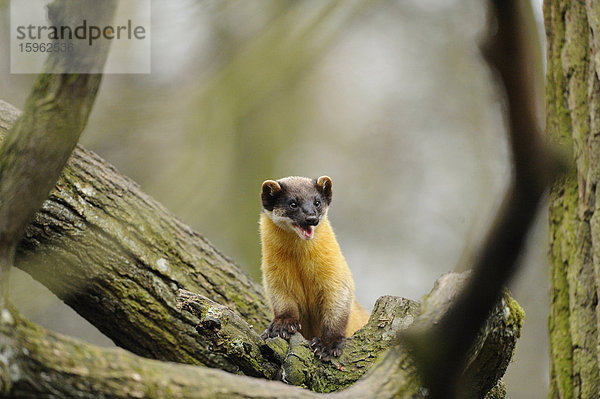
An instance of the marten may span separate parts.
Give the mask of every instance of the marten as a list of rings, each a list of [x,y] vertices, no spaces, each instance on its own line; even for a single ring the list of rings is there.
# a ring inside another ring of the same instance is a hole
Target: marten
[[[332,179],[326,175],[315,179],[300,177],[289,177],[278,180],[267,180],[263,182],[261,191],[262,209],[260,220],[262,251],[262,273],[265,290],[275,317],[262,335],[264,339],[278,336],[287,339],[297,331],[309,341],[315,356],[324,361],[340,355],[346,339],[367,323],[370,314],[354,299],[354,284],[351,273],[339,246],[327,216],[327,211],[332,199]]]

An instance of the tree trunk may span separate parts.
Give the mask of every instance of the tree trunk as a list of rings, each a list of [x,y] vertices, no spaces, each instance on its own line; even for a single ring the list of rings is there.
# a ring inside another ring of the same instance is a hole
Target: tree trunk
[[[597,398],[600,391],[598,325],[598,289],[600,285],[600,220],[596,211],[597,184],[600,173],[600,83],[598,77],[600,70],[600,7],[596,2],[560,1],[544,1],[544,12],[547,35],[547,69],[546,86],[547,130],[551,138],[565,147],[574,157],[576,169],[554,186],[551,195],[550,216],[551,304],[549,325],[551,360],[551,398]]]

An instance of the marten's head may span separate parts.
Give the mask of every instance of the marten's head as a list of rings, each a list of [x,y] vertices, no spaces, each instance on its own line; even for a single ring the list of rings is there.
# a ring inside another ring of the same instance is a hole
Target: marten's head
[[[303,177],[289,177],[277,180],[268,180],[262,183],[261,197],[263,210],[276,225],[286,230],[296,232],[302,239],[309,240],[313,238],[315,229],[326,214],[332,199],[332,180],[327,176],[322,176],[317,179],[311,179]]]

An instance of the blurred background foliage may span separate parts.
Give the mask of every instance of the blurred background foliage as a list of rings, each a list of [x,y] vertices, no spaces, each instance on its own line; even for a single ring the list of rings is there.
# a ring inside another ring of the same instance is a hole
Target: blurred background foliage
[[[261,181],[292,175],[317,177],[326,173],[333,178],[334,198],[329,215],[356,281],[357,298],[370,308],[380,295],[391,294],[418,299],[430,289],[436,277],[447,271],[467,268],[490,223],[511,175],[503,122],[501,97],[477,47],[486,32],[486,4],[475,0],[338,1],[244,0],[152,0],[152,73],[148,75],[106,75],[81,144],[105,158],[241,265],[251,275],[259,280],[260,250],[258,231],[259,193]],[[546,332],[548,305],[545,216],[543,209],[525,261],[528,265],[512,288],[527,313],[525,328],[507,377],[509,397],[546,398],[548,374]],[[47,327],[105,345],[112,344],[23,273],[14,272],[13,297],[25,313]],[[10,74],[7,56],[0,65],[0,97],[21,108],[35,76]],[[9,1],[0,1],[0,50],[9,54]],[[533,3],[539,25],[542,4]]]

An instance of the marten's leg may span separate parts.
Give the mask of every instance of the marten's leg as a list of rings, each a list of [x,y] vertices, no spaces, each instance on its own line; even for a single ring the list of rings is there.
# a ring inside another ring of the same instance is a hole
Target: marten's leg
[[[352,300],[351,291],[343,288],[342,292],[339,292],[326,298],[323,304],[321,324],[321,335],[314,338],[311,342],[311,347],[316,357],[324,361],[329,361],[332,357],[336,357],[340,356],[346,339],[345,334],[351,309]]]
[[[261,336],[263,339],[276,337],[278,336],[288,340],[291,335],[295,333],[301,329],[298,306],[292,297],[282,289],[270,285],[266,290],[274,312],[274,318],[267,328]]]

